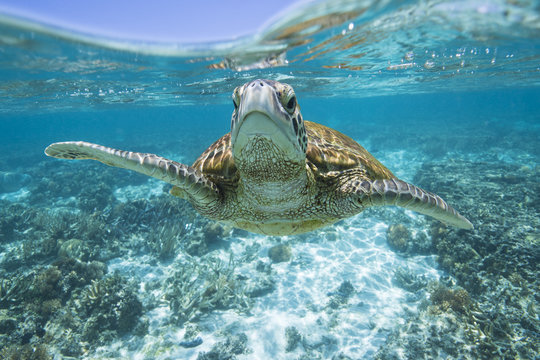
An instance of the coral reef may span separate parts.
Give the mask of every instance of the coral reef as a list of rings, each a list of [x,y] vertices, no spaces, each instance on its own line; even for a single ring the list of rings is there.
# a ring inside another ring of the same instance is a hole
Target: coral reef
[[[426,188],[434,188],[451,203],[460,204],[460,211],[468,216],[476,230],[469,232],[448,228],[434,221],[430,229],[433,252],[437,254],[439,266],[452,276],[441,283],[430,285],[430,298],[428,304],[417,316],[409,318],[405,324],[395,329],[377,355],[377,359],[424,358],[535,358],[538,351],[540,324],[536,310],[539,282],[538,272],[540,215],[538,205],[540,185],[537,180],[540,173],[540,168],[532,169],[510,164],[473,163],[454,161],[444,164],[424,164],[414,182]],[[417,291],[418,286],[406,276],[397,275],[407,291]],[[443,179],[437,174],[446,174]]]
[[[436,308],[435,312],[442,312],[447,311],[451,309],[456,312],[465,313],[469,311],[469,307],[471,303],[470,297],[467,291],[463,289],[450,289],[440,284],[430,291],[430,299],[434,307]]]
[[[425,288],[428,284],[428,283],[424,275],[416,275],[412,273],[409,269],[399,267],[395,270],[393,280],[398,286],[410,292],[415,293]]]
[[[187,353],[202,360],[249,358],[248,337],[233,326],[224,330],[218,321],[213,328],[207,324],[223,314],[242,317],[282,292],[283,271],[307,265],[296,246],[300,243],[326,241],[343,246],[338,229],[349,225],[343,221],[336,227],[290,238],[266,250],[276,239],[264,240],[199,217],[189,204],[168,194],[168,187],[139,199],[118,197],[118,187],[136,184],[152,185],[145,177],[95,164],[48,161],[27,169],[28,177],[20,178],[31,194],[21,202],[0,201],[0,359],[19,359],[82,358],[120,357],[120,351],[106,344],[121,343],[122,351],[139,351],[145,337],[162,336],[164,331],[185,331],[182,339],[170,337],[155,353],[175,359]],[[413,217],[402,211],[393,212],[387,234],[388,245],[404,258],[431,253],[445,274],[439,281],[428,283],[429,276],[415,274],[405,266],[393,268],[393,282],[408,292],[405,301],[422,302],[418,312],[407,312],[402,324],[397,324],[375,357],[381,359],[475,358],[536,358],[539,351],[538,291],[539,227],[539,167],[502,163],[494,155],[492,162],[472,162],[453,159],[440,163],[422,165],[411,182],[436,191],[475,223],[475,230],[469,232],[453,229],[424,217]],[[328,329],[327,333],[312,333],[292,321],[282,334],[285,342],[279,351],[294,359],[350,359],[341,352],[341,339],[336,330],[348,309],[361,306],[362,284],[343,280],[328,287],[333,290],[312,306],[318,313],[317,324]],[[435,140],[424,137],[431,143],[419,145],[441,157],[450,149],[466,148],[474,143],[469,141],[439,147]],[[164,320],[149,319],[144,315],[154,310],[173,314]],[[372,209],[369,215],[389,222],[388,210]],[[110,269],[121,269],[128,278],[115,273],[107,275],[106,262]],[[131,275],[133,261],[140,261],[141,272]],[[215,334],[225,337],[207,350]],[[229,261],[223,260],[228,252],[236,254]],[[169,349],[177,349],[175,355],[165,355]],[[155,321],[162,321],[163,327],[156,329]]]
[[[59,311],[57,316],[49,321],[46,328],[47,332],[46,339],[57,347],[62,354],[68,356],[79,356],[85,351],[110,342],[117,337],[136,330],[136,326],[141,325],[142,305],[135,292],[133,284],[129,283],[124,277],[114,274],[95,280],[91,280],[90,284],[78,291],[68,300],[65,307]]]
[[[226,244],[221,240],[230,233],[231,228],[209,220],[198,215],[189,204],[168,194],[164,194],[150,199],[142,199],[115,204],[108,216],[108,221],[116,223],[116,230],[121,234],[139,234],[140,243],[132,239],[123,245],[139,251],[148,250],[157,255],[160,260],[171,260],[180,249],[193,256],[202,256]]]
[[[169,260],[175,256],[180,244],[182,236],[185,232],[184,228],[180,226],[176,226],[172,224],[162,224],[164,225],[157,226],[155,230],[148,234],[147,241],[153,252],[157,254],[158,258],[162,260]]]
[[[387,241],[390,247],[391,248],[399,252],[405,252],[410,245],[412,238],[410,232],[405,225],[401,224],[393,224],[388,227],[386,235],[387,235]]]
[[[58,161],[44,161],[39,163],[35,167],[29,168],[27,173],[32,180],[28,186],[31,193],[30,202],[36,205],[50,203],[51,199],[73,197],[77,202],[78,207],[88,212],[101,211],[113,204],[112,188],[108,183],[117,186],[123,186],[143,183],[148,179],[136,173],[125,172],[118,176],[121,170],[115,169],[104,169],[100,164],[90,163],[75,164]],[[85,184],[84,188],[79,184]]]
[[[183,240],[183,248],[186,253],[193,256],[202,256],[217,248],[226,246],[220,241],[231,232],[231,228],[209,220],[199,217],[199,226],[193,227],[193,231],[186,235]]]
[[[107,342],[118,335],[122,335],[134,329],[137,324],[142,313],[142,304],[136,295],[135,284],[129,284],[125,278],[119,275],[116,274],[99,280],[92,281],[91,285],[84,289],[75,305],[79,317],[88,319],[84,322],[82,333],[83,339],[89,342],[95,342],[97,339],[99,343]]]
[[[19,271],[15,274],[0,273],[1,288],[0,293],[0,305],[1,319],[0,323],[6,331],[1,333],[0,344],[10,344],[14,346],[24,346],[29,343],[45,348],[49,346],[57,346],[59,342],[54,339],[54,335],[50,330],[52,325],[71,311],[74,298],[78,298],[81,289],[93,281],[102,277],[106,271],[105,265],[99,262],[83,263],[74,259],[64,258],[45,268],[37,268],[28,272]]]
[[[42,171],[41,176],[28,185],[33,196],[29,203],[13,203],[0,200],[4,206],[0,207],[0,246],[3,253],[0,262],[0,348],[13,343],[13,349],[31,343],[44,348],[53,348],[64,356],[79,357],[96,347],[128,333],[144,336],[148,327],[148,321],[141,317],[143,310],[134,285],[119,275],[105,276],[106,266],[98,261],[105,261],[126,253],[140,254],[149,251],[162,260],[172,259],[180,250],[200,256],[227,244],[220,239],[228,235],[231,229],[199,217],[189,205],[167,194],[146,199],[118,202],[113,197],[113,187],[105,184],[130,183],[116,180],[113,168],[98,172],[89,167],[86,176],[93,177],[82,190],[77,183],[85,173],[78,170],[73,177],[58,178],[58,167],[53,175],[52,168],[41,165],[29,172]],[[239,280],[234,273],[234,266],[227,268],[207,259],[199,269],[206,284],[201,284],[202,297],[197,312],[230,307],[248,308],[251,298],[272,290],[272,282]],[[80,211],[60,210],[53,211],[38,205],[69,196],[79,199],[64,204]],[[194,336],[185,345],[196,346],[202,340]],[[61,171],[70,172],[70,167],[59,163]],[[36,267],[36,263],[51,264],[44,267]],[[156,305],[151,301],[145,301],[151,306]]]
[[[9,360],[50,360],[54,358],[48,353],[46,348],[42,345],[33,345],[27,344],[20,346],[14,345],[10,345],[1,349],[0,350],[0,359]]]
[[[215,309],[226,309],[233,308],[238,311],[248,311],[252,304],[251,298],[244,291],[245,281],[238,278],[235,273],[235,266],[232,256],[227,264],[218,259],[211,257],[202,262],[190,260],[178,264],[178,271],[166,283],[166,298],[169,302],[174,317],[179,324],[189,321],[193,321],[202,314],[209,312]]]

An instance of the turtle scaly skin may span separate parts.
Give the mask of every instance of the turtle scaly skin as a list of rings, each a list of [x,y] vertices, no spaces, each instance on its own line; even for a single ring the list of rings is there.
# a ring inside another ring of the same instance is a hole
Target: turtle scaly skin
[[[340,132],[319,124],[303,120],[293,89],[289,85],[269,80],[255,80],[236,88],[233,94],[234,109],[231,121],[231,132],[218,139],[190,166],[150,154],[123,151],[85,142],[65,142],[51,144],[45,151],[46,155],[66,159],[94,159],[109,165],[130,169],[162,180],[174,185],[171,193],[187,200],[204,216],[253,232],[270,235],[288,235],[306,232],[331,224],[341,219],[352,216],[371,206],[396,205],[417,211],[459,228],[472,229],[472,224],[438,196],[398,179],[358,143]]]

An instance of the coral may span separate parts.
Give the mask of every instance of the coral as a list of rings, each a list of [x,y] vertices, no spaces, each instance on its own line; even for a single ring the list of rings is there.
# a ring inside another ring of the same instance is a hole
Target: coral
[[[97,261],[87,263],[71,258],[60,258],[53,263],[53,267],[61,271],[62,276],[61,285],[63,294],[62,299],[66,300],[70,297],[73,290],[77,289],[89,284],[93,281],[100,279],[106,274],[107,268],[105,264]]]
[[[274,263],[287,262],[291,259],[292,255],[292,250],[290,245],[286,244],[279,244],[270,248],[268,252],[268,256],[272,261]]]
[[[184,232],[183,227],[179,226],[174,226],[171,224],[165,224],[160,226],[156,226],[155,231],[151,232],[148,237],[147,240],[154,253],[156,253],[160,259],[165,260],[172,258],[176,255],[176,251],[180,243],[180,239]]]
[[[387,232],[387,241],[390,248],[399,252],[405,252],[410,245],[412,237],[408,228],[402,224],[393,224],[388,227]]]
[[[104,216],[94,215],[75,214],[71,212],[54,212],[41,209],[23,208],[16,207],[12,209],[20,212],[15,216],[10,216],[9,227],[6,231],[11,234],[8,238],[13,243],[2,262],[3,268],[12,269],[24,267],[36,263],[48,263],[54,260],[57,255],[76,257],[83,261],[111,258],[109,249],[113,248],[115,234],[105,222]],[[106,242],[108,247],[98,247]]]
[[[395,329],[377,354],[376,359],[411,358],[535,358],[538,353],[540,326],[533,304],[537,303],[537,291],[539,287],[538,266],[538,244],[527,240],[537,238],[540,219],[538,204],[538,170],[524,169],[518,165],[505,163],[473,162],[455,160],[441,164],[423,164],[413,182],[425,188],[434,189],[450,203],[459,205],[459,211],[468,216],[476,230],[468,232],[447,227],[434,221],[429,232],[439,265],[449,274],[449,278],[431,287],[431,305]],[[402,354],[397,349],[405,349]]]
[[[61,197],[67,198],[72,197],[79,199],[79,206],[90,212],[97,210],[103,210],[107,205],[111,205],[110,201],[114,201],[112,194],[112,188],[109,184],[115,184],[115,186],[124,186],[130,184],[140,184],[148,179],[138,174],[126,172],[119,176],[119,169],[108,168],[92,163],[82,163],[75,166],[69,163],[50,161],[45,161],[32,168],[29,169],[28,173],[31,177],[38,180],[33,182],[28,186],[32,194],[29,199],[33,204],[50,203],[50,199]]]
[[[87,243],[83,242],[82,240],[76,239],[70,239],[63,242],[60,246],[58,250],[58,257],[69,258],[77,259],[83,261],[87,261],[89,257],[91,251]]]
[[[39,344],[27,344],[21,346],[13,345],[0,349],[0,359],[11,360],[51,360],[52,356],[48,352],[47,348],[43,345]]]
[[[64,240],[68,239],[72,237],[76,234],[77,230],[77,226],[78,218],[72,214],[68,212],[63,212],[61,213],[55,213],[51,214],[47,219],[42,219],[41,221],[37,221],[46,229],[46,237],[58,240]]]
[[[14,230],[17,226],[16,221],[17,214],[20,214],[19,210],[23,207],[16,204],[12,205],[11,203],[6,201],[0,200],[0,243],[6,243],[9,241],[13,240]]]
[[[165,194],[161,196],[149,199],[141,199],[124,203],[115,203],[108,217],[108,221],[116,224],[115,228],[121,234],[137,234],[145,241],[138,244],[131,239],[124,245],[138,251],[149,250],[162,260],[170,260],[181,250],[192,256],[202,256],[215,249],[227,245],[221,240],[231,232],[231,228],[209,220],[197,214],[189,204],[184,201]]]
[[[216,258],[210,257],[198,262],[188,260],[178,265],[179,270],[167,281],[166,297],[177,321],[181,324],[187,321],[194,321],[200,314],[217,309],[226,309],[233,308],[239,311],[247,311],[251,306],[251,301],[244,291],[244,283],[235,277],[235,265],[231,255],[228,265]]]
[[[61,290],[60,283],[62,272],[55,267],[50,267],[45,270],[37,275],[33,286],[37,291],[37,295],[42,299],[59,298]]]
[[[471,300],[469,295],[467,291],[463,289],[450,289],[439,283],[435,288],[431,290],[430,295],[430,300],[439,310],[444,311],[451,309],[457,312],[465,313],[465,312],[469,311],[469,305],[471,304]]]
[[[416,275],[408,269],[404,268],[397,268],[394,273],[393,281],[400,287],[410,292],[416,292],[426,287],[428,283],[424,275]]]
[[[214,345],[210,351],[206,352],[202,352],[198,354],[197,360],[233,360],[237,359],[236,355],[248,354],[249,351],[247,347],[247,343],[248,339],[245,333],[241,333],[237,335],[227,335],[226,340],[218,343]]]
[[[253,298],[264,296],[274,291],[276,287],[276,281],[268,274],[264,273],[262,274],[254,275],[249,277],[241,278],[239,275],[238,279],[245,281],[245,285],[244,292],[248,297]]]
[[[81,190],[80,194],[77,198],[79,201],[79,208],[84,211],[91,213],[98,210],[102,210],[111,205],[115,200],[112,187],[104,183],[100,183],[95,186],[87,186]]]
[[[292,326],[290,326],[285,329],[286,346],[285,350],[286,352],[290,352],[296,349],[296,348],[302,339],[302,335],[299,332],[296,327]]]
[[[13,331],[17,328],[17,321],[15,318],[8,315],[6,310],[1,310],[0,313],[0,334],[8,334]]]
[[[129,284],[125,278],[116,274],[114,274],[97,281],[93,280],[90,286],[84,289],[80,297],[76,308],[81,312],[80,316],[87,319],[84,325],[83,336],[87,341],[106,341],[107,339],[103,332],[109,331],[121,335],[131,331],[137,324],[142,313],[142,304],[138,298],[134,289],[134,286]]]
[[[346,280],[345,279],[335,291],[329,293],[330,299],[329,303],[326,306],[331,309],[336,309],[348,303],[349,299],[355,292],[354,288],[350,281]]]
[[[0,243],[6,243],[24,239],[26,234],[31,230],[40,230],[46,223],[40,224],[41,221],[45,220],[46,216],[42,211],[29,207],[21,203],[12,203],[5,201],[0,201]]]
[[[53,265],[46,268],[36,268],[29,272],[10,274],[9,279],[0,278],[0,318],[6,321],[1,321],[4,327],[9,330],[4,338],[0,338],[0,346],[6,343],[23,345],[41,339],[47,339],[47,343],[56,344],[61,350],[68,340],[64,334],[66,327],[77,329],[81,321],[77,318],[72,316],[72,306],[71,299],[73,295],[77,296],[79,290],[94,279],[102,277],[106,270],[105,265],[97,262],[87,264],[68,258],[59,260]],[[75,339],[71,342],[80,348],[80,340],[75,333]],[[51,330],[61,328],[61,335],[56,336]],[[63,325],[59,327],[53,324],[63,321]]]
[[[201,227],[194,228],[192,232],[186,234],[183,239],[184,251],[190,255],[195,256],[201,256],[206,254],[212,250],[218,248],[224,242],[220,241],[231,232],[231,228],[229,226],[225,226],[219,223],[202,218],[199,222]]]

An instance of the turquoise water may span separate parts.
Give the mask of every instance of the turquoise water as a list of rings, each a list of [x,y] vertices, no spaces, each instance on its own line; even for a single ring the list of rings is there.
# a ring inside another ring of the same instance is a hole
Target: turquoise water
[[[539,2],[470,1],[342,2],[314,2],[289,10],[257,34],[231,42],[208,44],[141,43],[104,39],[2,16],[0,25],[0,358],[22,358],[149,359],[323,359],[538,358],[540,324],[538,319],[540,127],[540,6]],[[399,177],[442,196],[476,226],[472,231],[456,230],[411,211],[394,208],[371,209],[334,225],[298,236],[276,237],[257,235],[216,224],[198,215],[189,204],[168,194],[170,185],[95,162],[69,162],[46,157],[42,150],[53,141],[83,140],[127,150],[154,153],[190,165],[212,142],[229,131],[233,88],[258,77],[277,80],[294,86],[304,118],[336,129],[354,138]],[[282,260],[269,255],[271,248],[282,250]]]

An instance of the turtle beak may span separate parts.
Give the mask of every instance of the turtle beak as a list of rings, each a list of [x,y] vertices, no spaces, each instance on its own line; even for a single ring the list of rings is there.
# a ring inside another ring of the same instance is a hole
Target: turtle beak
[[[257,139],[264,139],[288,153],[302,152],[298,142],[296,134],[291,129],[289,115],[282,107],[279,102],[275,89],[263,80],[255,80],[245,85],[241,100],[237,112],[236,121],[233,121],[233,126],[231,130],[231,143],[234,157],[241,157],[244,148]]]

